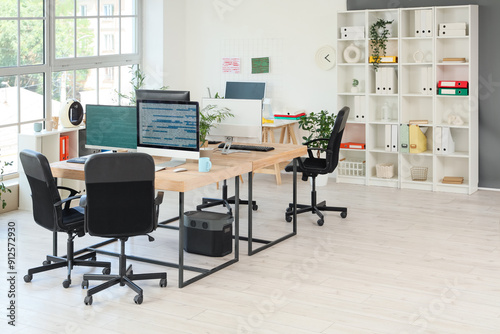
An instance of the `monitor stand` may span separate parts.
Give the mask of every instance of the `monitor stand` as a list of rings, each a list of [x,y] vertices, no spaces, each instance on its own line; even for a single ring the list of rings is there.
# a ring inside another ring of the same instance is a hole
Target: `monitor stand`
[[[224,146],[221,152],[221,154],[225,154],[238,153],[250,153],[250,151],[246,150],[231,150],[230,148],[232,144],[233,138],[234,137],[226,137]]]

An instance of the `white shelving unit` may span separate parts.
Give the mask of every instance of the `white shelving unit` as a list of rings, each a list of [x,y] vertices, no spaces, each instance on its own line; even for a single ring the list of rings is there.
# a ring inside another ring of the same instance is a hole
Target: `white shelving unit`
[[[339,172],[337,180],[341,182],[470,194],[478,189],[478,5],[473,5],[377,10],[349,11],[338,12],[337,47],[337,79],[338,87],[337,98],[338,108],[348,105],[351,111],[342,142],[361,142],[366,144],[366,149],[341,149],[341,163],[365,161],[365,174],[360,173],[350,174]],[[386,56],[398,56],[398,63],[380,64],[379,68],[394,67],[397,75],[397,91],[393,94],[376,94],[375,89],[376,77],[373,65],[368,62],[370,51],[369,27],[380,18],[386,20],[392,20],[392,33],[388,41]],[[417,154],[401,152],[399,124],[408,124],[410,120],[426,120],[427,124],[420,125],[427,138],[427,150]],[[469,95],[461,96],[447,96],[438,94],[437,84],[441,80],[468,81]],[[455,146],[455,152],[446,155],[436,147],[436,132],[442,127],[449,127]],[[466,36],[439,36],[439,26],[445,23],[466,23]],[[398,127],[398,151],[386,151],[386,128],[393,125]],[[345,39],[341,32],[341,27],[364,26],[364,38]],[[376,165],[388,163],[395,165],[393,178],[377,178]],[[427,180],[421,181],[412,180],[411,167],[427,167]],[[428,24],[426,33],[421,35],[415,32],[420,28],[417,19],[424,9]],[[353,63],[352,55],[346,59],[343,51],[352,46],[358,49],[359,61]],[[442,182],[445,176],[464,177],[463,184],[447,184]],[[466,58],[466,63],[443,62],[443,58]],[[351,83],[354,78],[360,81],[358,92],[351,92]],[[451,116],[459,118],[462,122],[449,122]],[[427,86],[421,83],[429,76]]]
[[[63,128],[58,130],[37,132],[25,133],[19,134],[19,151],[26,149],[34,150],[45,155],[50,163],[60,160],[60,137],[66,135],[69,137],[69,158],[78,157],[79,155],[79,130],[85,127],[76,127],[74,128]],[[19,209],[24,210],[32,211],[31,191],[27,179],[21,167],[19,173]],[[78,181],[65,180],[64,185],[76,188],[82,188],[81,183]]]

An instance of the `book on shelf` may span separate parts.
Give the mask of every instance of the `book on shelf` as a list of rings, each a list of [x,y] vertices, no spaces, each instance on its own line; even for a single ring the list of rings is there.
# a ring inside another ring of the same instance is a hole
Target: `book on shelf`
[[[442,181],[442,183],[449,184],[463,184],[464,178],[465,177],[457,177],[445,176]]]
[[[274,118],[277,119],[296,120],[297,120],[306,115],[305,112],[298,112],[294,114],[286,113],[288,114],[274,114]]]
[[[409,124],[429,124],[428,120],[411,120],[410,119]]]
[[[456,57],[458,58],[443,58],[442,62],[445,63],[464,63],[466,62],[466,58]]]

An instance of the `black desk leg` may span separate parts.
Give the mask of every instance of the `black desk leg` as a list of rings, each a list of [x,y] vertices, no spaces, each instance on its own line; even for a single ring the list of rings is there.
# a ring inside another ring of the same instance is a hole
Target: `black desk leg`
[[[184,286],[184,280],[183,276],[184,272],[184,235],[185,231],[184,226],[184,193],[179,191],[179,249],[179,259],[178,266],[179,264],[178,283],[178,287],[181,288]]]

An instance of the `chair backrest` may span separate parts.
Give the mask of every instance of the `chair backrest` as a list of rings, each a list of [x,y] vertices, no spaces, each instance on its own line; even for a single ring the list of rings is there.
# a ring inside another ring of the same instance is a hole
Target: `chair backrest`
[[[31,189],[31,194],[33,206],[33,215],[35,222],[43,227],[52,231],[56,230],[60,232],[62,225],[62,210],[61,206],[54,206],[54,204],[61,200],[60,196],[47,159],[42,153],[26,149],[20,152],[20,160]]]
[[[85,163],[86,202],[85,209],[85,229],[91,235],[107,237],[125,237],[149,233],[156,228],[157,218],[155,211],[155,189],[154,185],[155,175],[154,161],[150,155],[143,153],[105,153],[92,155]]]
[[[330,173],[334,171],[338,164],[339,158],[340,147],[343,134],[348,117],[350,108],[345,105],[338,113],[336,117],[334,125],[329,141],[327,149],[326,158],[326,168],[325,172]]]

